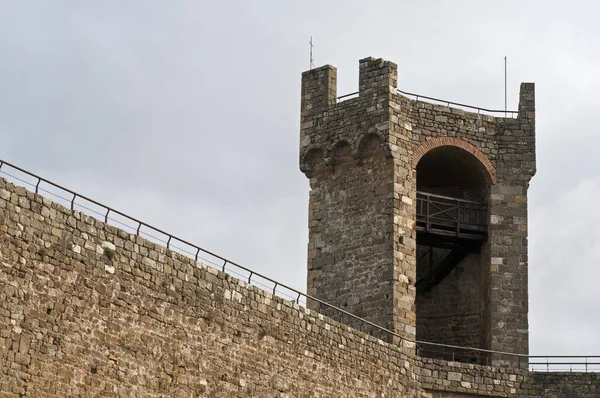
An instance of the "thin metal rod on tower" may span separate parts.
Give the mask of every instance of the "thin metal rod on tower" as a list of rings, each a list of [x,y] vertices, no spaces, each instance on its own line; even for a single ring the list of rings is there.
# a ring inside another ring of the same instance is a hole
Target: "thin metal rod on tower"
[[[311,35],[309,43],[310,45],[310,55],[309,68],[312,69],[314,68],[313,48],[312,36]]]
[[[504,94],[505,112],[505,117],[507,117],[507,56],[505,56],[504,59]]]

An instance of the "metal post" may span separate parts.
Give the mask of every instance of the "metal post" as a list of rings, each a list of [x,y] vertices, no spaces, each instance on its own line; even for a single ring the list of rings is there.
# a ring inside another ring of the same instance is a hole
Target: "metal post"
[[[460,215],[460,206],[461,202],[459,201],[457,201],[457,216],[456,218],[457,222],[456,231],[457,237],[459,236],[460,232],[460,220],[461,222]]]
[[[505,56],[504,59],[504,68],[505,72],[504,81],[504,86],[505,108],[504,106],[505,112],[505,119],[507,116],[507,56]]]
[[[429,232],[430,230],[430,217],[429,219],[430,211],[430,195],[427,195],[426,210],[426,231]]]
[[[314,67],[313,48],[312,36],[311,35],[309,43],[310,45],[310,54],[309,65],[309,69],[311,69],[311,71]]]

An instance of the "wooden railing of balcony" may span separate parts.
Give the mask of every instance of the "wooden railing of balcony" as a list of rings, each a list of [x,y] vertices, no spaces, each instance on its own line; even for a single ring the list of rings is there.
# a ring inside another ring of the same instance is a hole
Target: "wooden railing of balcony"
[[[488,213],[486,205],[482,203],[439,195],[419,191],[417,193],[416,226],[418,231],[439,235],[449,236],[466,239],[485,240],[487,236]]]

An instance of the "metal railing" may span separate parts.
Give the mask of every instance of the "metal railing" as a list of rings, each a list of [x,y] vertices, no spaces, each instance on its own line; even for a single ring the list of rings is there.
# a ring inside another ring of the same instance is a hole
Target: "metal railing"
[[[416,215],[417,229],[429,232],[456,236],[457,237],[476,237],[485,236],[487,232],[487,208],[485,204],[467,200],[418,191],[417,196]]]
[[[441,349],[451,353],[449,360],[465,358],[465,352],[477,352],[479,356],[490,355],[514,363],[527,363],[530,369],[552,371],[555,366],[564,367],[570,366],[573,372],[581,368],[581,371],[600,371],[600,356],[533,356],[461,346],[414,340],[409,340],[390,330],[302,292],[196,245],[153,226],[37,175],[0,158],[0,174],[33,187],[36,194],[44,192],[68,203],[71,210],[77,210],[101,220],[110,225],[127,228],[139,236],[143,236],[158,243],[165,244],[168,249],[176,251],[195,261],[202,261],[208,265],[233,275],[250,284],[301,305],[309,300],[318,304],[317,313],[321,307],[325,307],[339,314],[339,318],[347,317],[361,324],[361,330],[365,327],[372,328],[371,334],[375,331],[394,338],[399,342],[405,342],[416,346],[418,350],[432,351]],[[20,177],[7,171],[6,166],[25,175]],[[571,358],[571,362],[550,360],[557,358]],[[176,245],[176,243],[188,246],[192,251]],[[158,237],[146,231],[161,234],[163,238]],[[92,209],[91,204],[103,210]],[[59,189],[59,193],[51,191],[51,189]],[[24,178],[33,178],[33,181],[28,181]],[[133,226],[124,221],[134,222]],[[122,219],[113,218],[119,215]],[[533,358],[535,362],[528,362]],[[65,192],[70,197],[65,197]]]
[[[47,193],[68,203],[71,210],[85,210],[84,212],[109,224],[114,223],[118,227],[125,227],[137,235],[149,238],[156,243],[165,244],[168,249],[176,251],[196,261],[202,261],[213,267],[236,276],[250,284],[303,306],[309,300],[317,305],[317,313],[323,307],[328,308],[343,317],[348,317],[364,325],[404,340],[401,336],[387,329],[319,299],[308,295],[289,286],[243,266],[237,263],[151,225],[85,196],[71,190],[22,168],[4,160],[0,159],[0,174],[33,187],[36,194],[43,192]],[[34,179],[33,183],[6,171],[6,166]],[[61,194],[53,192],[41,183],[60,190]],[[119,215],[124,221],[134,222],[134,226],[113,217]],[[177,243],[187,246],[193,250],[180,247]],[[102,210],[92,209],[89,204],[96,206]],[[162,238],[156,236],[151,233],[157,233],[163,236]],[[65,197],[65,192],[70,197]],[[85,204],[79,203],[85,200]]]
[[[446,106],[450,107],[452,105],[458,107],[466,108],[470,110],[476,110],[479,115],[482,112],[497,114],[500,113],[504,113],[507,118],[509,114],[512,119],[518,116],[518,111],[508,110],[504,110],[490,109],[468,105],[451,101],[440,99],[419,94],[412,93],[397,89],[398,93],[405,96],[414,96],[416,101],[418,101],[421,99],[425,99],[431,101],[437,102]]]
[[[541,371],[548,372],[600,372],[600,356],[576,356],[558,355],[556,356],[529,356],[529,370],[541,372]]]
[[[412,93],[398,89],[396,89],[398,94],[408,97],[414,97],[415,102],[423,99],[441,104],[449,107],[452,105],[455,107],[465,108],[470,111],[476,111],[477,114],[481,114],[481,112],[493,114],[494,116],[498,114],[504,114],[504,117],[516,118],[518,115],[518,111],[512,110],[507,110],[489,109],[460,103],[428,96]],[[360,92],[356,91],[351,93],[340,96],[336,98],[336,104],[343,100],[358,96]]]
[[[358,96],[359,94],[359,92],[357,91],[355,92],[354,92],[340,96],[336,98],[336,103],[342,102],[341,101],[341,100],[353,98]]]

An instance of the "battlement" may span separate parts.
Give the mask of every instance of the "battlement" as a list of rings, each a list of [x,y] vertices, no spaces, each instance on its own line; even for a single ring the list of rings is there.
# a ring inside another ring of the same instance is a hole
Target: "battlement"
[[[358,92],[338,102],[336,69],[328,65],[303,73],[300,133],[300,169],[310,180],[308,271],[308,293],[367,319],[406,338],[524,354],[528,353],[527,288],[527,189],[535,171],[535,96],[533,83],[521,83],[518,111],[489,110],[417,95],[398,90],[397,64],[380,59],[366,58],[359,61]],[[493,358],[475,355],[461,358],[466,362],[497,363]],[[464,200],[477,202],[477,212],[461,204]],[[516,293],[509,295],[502,292],[501,286],[510,286]],[[468,292],[459,286],[476,286],[476,292]],[[467,239],[475,229],[478,239]],[[450,201],[428,198],[455,197]],[[428,200],[418,199],[418,192]],[[456,270],[467,270],[460,276]]]
[[[466,142],[474,141],[475,146],[482,144],[477,134],[482,132],[488,142],[491,135],[496,146],[484,151],[495,161],[495,152],[503,150],[501,142],[508,146],[513,143],[524,146],[523,150],[531,153],[531,162],[534,163],[535,96],[533,83],[521,83],[518,111],[495,110],[461,104],[397,90],[397,65],[389,61],[369,57],[359,61],[359,91],[339,98],[347,98],[339,101],[337,95],[337,69],[330,64],[304,72],[302,76],[300,145],[300,169],[307,174],[317,158],[327,166],[334,165],[336,156],[335,149],[339,146],[348,146],[351,154],[358,162],[364,155],[365,142],[378,136],[383,149],[388,152],[399,148],[397,135],[408,129],[414,141],[418,143],[434,137],[447,135],[456,138],[458,130],[469,130],[474,131]],[[528,175],[534,176],[535,168],[528,170]],[[440,131],[448,131],[452,134],[440,134]]]

